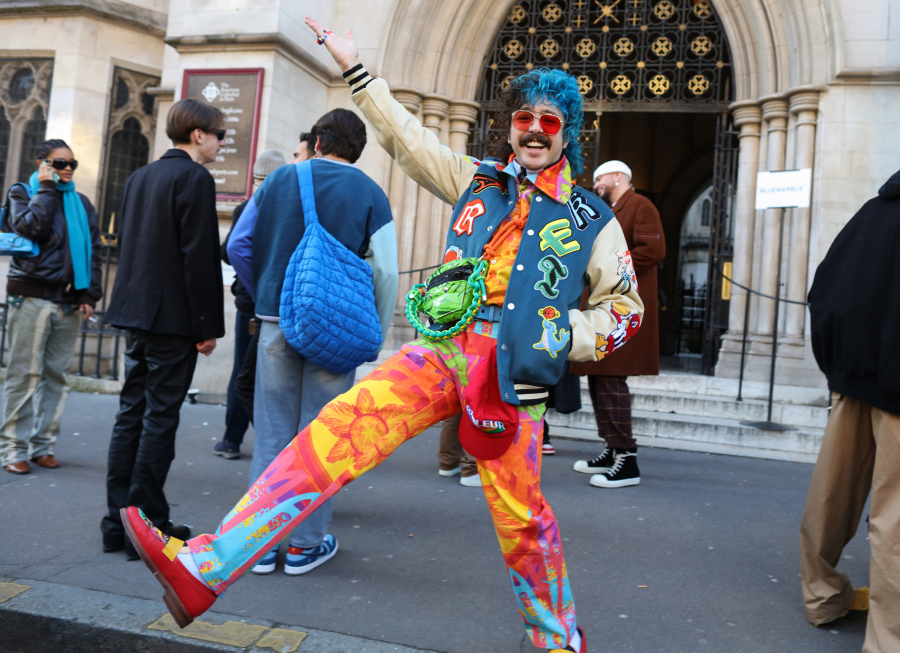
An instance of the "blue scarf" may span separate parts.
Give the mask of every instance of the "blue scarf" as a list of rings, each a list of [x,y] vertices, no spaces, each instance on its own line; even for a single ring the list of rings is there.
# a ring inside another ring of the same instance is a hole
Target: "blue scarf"
[[[89,288],[91,280],[91,267],[92,247],[90,230],[87,214],[82,201],[75,189],[74,182],[57,183],[55,188],[63,194],[63,207],[67,225],[69,245],[74,273],[74,287],[78,290],[83,290]],[[41,188],[38,179],[38,172],[34,172],[31,176],[29,182],[32,192],[35,193]]]

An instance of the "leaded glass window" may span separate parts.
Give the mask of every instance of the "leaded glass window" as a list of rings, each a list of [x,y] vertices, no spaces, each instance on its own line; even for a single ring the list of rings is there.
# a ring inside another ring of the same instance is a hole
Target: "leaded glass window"
[[[149,162],[151,144],[154,137],[156,125],[156,98],[148,92],[148,88],[158,86],[160,78],[120,68],[116,68],[110,94],[110,107],[100,212],[101,232],[116,232],[118,222],[114,217],[119,210],[125,181],[136,170]]]
[[[32,173],[38,169],[37,158],[37,146],[45,139],[46,129],[46,119],[42,108],[37,106],[31,120],[26,123],[22,135],[22,139],[18,178],[20,182],[27,183]]]

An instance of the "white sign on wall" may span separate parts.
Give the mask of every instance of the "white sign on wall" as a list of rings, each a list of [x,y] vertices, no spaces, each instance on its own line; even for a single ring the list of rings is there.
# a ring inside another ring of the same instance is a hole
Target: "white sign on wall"
[[[760,209],[800,207],[810,207],[812,169],[807,169],[773,172],[758,172],[757,181],[755,208]]]

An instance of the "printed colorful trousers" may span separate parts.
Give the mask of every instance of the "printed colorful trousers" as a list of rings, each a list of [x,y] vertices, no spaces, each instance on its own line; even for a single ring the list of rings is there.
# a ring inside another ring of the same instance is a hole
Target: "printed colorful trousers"
[[[283,450],[221,523],[215,535],[200,535],[187,543],[205,581],[220,595],[300,523],[341,488],[386,459],[400,445],[441,420],[460,413],[470,376],[487,364],[488,355],[497,342],[489,337],[466,332],[448,341],[433,343],[422,340],[411,342],[348,391],[325,406],[320,415]],[[497,460],[476,460],[484,491],[527,633],[537,648],[565,647],[576,630],[575,610],[564,561],[560,535],[555,515],[540,491],[541,439],[544,405],[519,407],[520,427],[509,449]]]

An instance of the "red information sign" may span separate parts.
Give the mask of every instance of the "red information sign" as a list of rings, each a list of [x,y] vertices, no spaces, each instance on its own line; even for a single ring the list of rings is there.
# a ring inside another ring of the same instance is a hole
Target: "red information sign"
[[[252,190],[252,166],[255,161],[264,69],[203,69],[185,70],[183,83],[182,98],[193,98],[207,103],[219,109],[224,117],[225,140],[215,162],[206,166],[216,181],[217,199],[242,201],[250,197]]]

